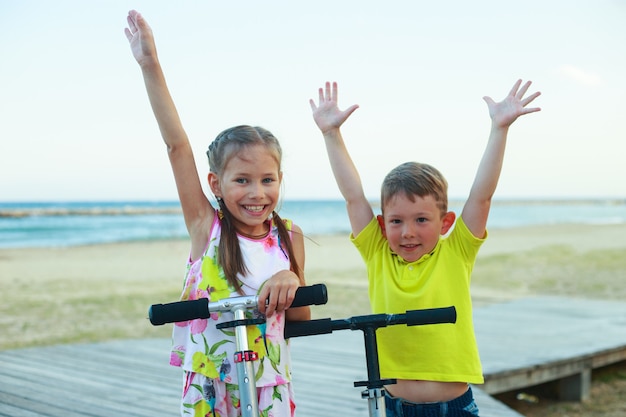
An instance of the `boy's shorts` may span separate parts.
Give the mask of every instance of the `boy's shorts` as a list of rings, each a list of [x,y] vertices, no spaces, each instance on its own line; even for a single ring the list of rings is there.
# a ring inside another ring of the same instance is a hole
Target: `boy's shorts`
[[[398,397],[392,397],[386,391],[385,396],[385,401],[387,417],[474,417],[479,416],[479,411],[473,397],[471,387],[469,387],[465,394],[452,400],[445,402],[423,403],[414,403]]]

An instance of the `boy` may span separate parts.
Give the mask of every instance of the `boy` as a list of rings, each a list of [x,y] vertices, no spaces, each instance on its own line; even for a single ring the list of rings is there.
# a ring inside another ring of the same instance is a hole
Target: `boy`
[[[358,107],[354,105],[343,111],[338,108],[336,82],[319,89],[319,103],[310,100],[314,120],[323,135],[334,176],[345,200],[352,230],[351,239],[365,261],[368,273],[370,301],[373,313],[403,313],[407,310],[455,306],[457,311],[457,324],[407,327],[395,325],[379,329],[377,336],[381,379],[397,379],[397,383],[385,387],[387,416],[448,415],[479,415],[469,384],[484,382],[473,328],[470,289],[470,277],[479,248],[487,236],[486,225],[492,198],[500,175],[508,130],[511,124],[520,116],[541,110],[525,107],[541,94],[536,92],[524,98],[531,83],[518,80],[504,100],[496,103],[489,97],[485,97],[492,123],[490,136],[467,201],[458,220],[447,209],[447,184],[440,172],[430,165],[409,162],[396,167],[384,179],[381,194],[382,216],[375,216],[362,188],[360,177],[346,148],[339,128]]]

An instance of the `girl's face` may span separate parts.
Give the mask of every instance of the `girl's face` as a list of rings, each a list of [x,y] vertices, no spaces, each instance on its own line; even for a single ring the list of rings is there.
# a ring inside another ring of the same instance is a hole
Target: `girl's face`
[[[244,234],[255,236],[267,232],[266,227],[264,223],[275,209],[279,198],[282,174],[279,170],[279,164],[274,153],[264,145],[254,145],[245,148],[233,156],[227,163],[219,179],[213,175],[209,177],[212,190],[216,197],[221,197],[234,219],[237,230]]]
[[[434,198],[429,195],[424,197],[414,196],[415,201],[411,201],[405,194],[401,193],[388,200],[384,208],[384,232],[392,251],[403,258],[407,262],[413,262],[419,259],[424,255],[429,253],[435,248],[444,227],[444,223],[441,213]]]

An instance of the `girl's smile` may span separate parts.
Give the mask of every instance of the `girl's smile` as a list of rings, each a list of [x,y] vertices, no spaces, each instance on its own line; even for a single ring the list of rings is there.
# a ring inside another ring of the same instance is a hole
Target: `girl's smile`
[[[226,165],[219,179],[214,175],[210,175],[209,181],[216,197],[221,197],[234,218],[235,226],[241,234],[251,236],[261,235],[268,230],[265,222],[271,215],[277,204],[279,197],[282,174],[279,170],[279,164],[274,153],[264,146],[260,145],[255,145],[244,148],[230,159]]]

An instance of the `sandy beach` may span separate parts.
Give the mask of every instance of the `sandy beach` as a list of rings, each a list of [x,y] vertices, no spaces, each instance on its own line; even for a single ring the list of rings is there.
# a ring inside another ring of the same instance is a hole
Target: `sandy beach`
[[[64,248],[12,249],[0,250],[0,335],[0,349],[59,343],[93,341],[113,338],[167,336],[170,331],[164,327],[151,327],[146,319],[148,307],[154,303],[163,303],[177,300],[189,248],[187,240],[169,240],[95,245]],[[479,255],[473,278],[473,293],[476,305],[536,294],[554,294],[597,298],[626,299],[626,225],[601,226],[559,225],[492,230]],[[312,307],[314,317],[342,318],[370,312],[367,298],[365,269],[358,254],[345,235],[313,236],[306,238],[306,279],[309,284],[324,283],[328,286],[329,300],[328,305]]]
[[[188,240],[168,240],[83,246],[64,248],[0,249],[0,350],[41,345],[90,342],[139,337],[170,337],[170,326],[152,327],[146,318],[150,304],[177,301],[189,248]],[[619,300],[626,300],[626,224],[612,226],[564,225],[490,230],[488,239],[481,249],[474,272],[472,288],[475,306],[539,294]],[[313,318],[330,317],[334,319],[370,313],[367,297],[367,283],[364,267],[359,256],[346,235],[313,235],[306,238],[306,277],[308,284],[323,283],[328,287],[329,301],[326,305],[312,307]],[[617,380],[622,390],[626,389],[625,377]],[[550,415],[541,410],[535,415]]]

